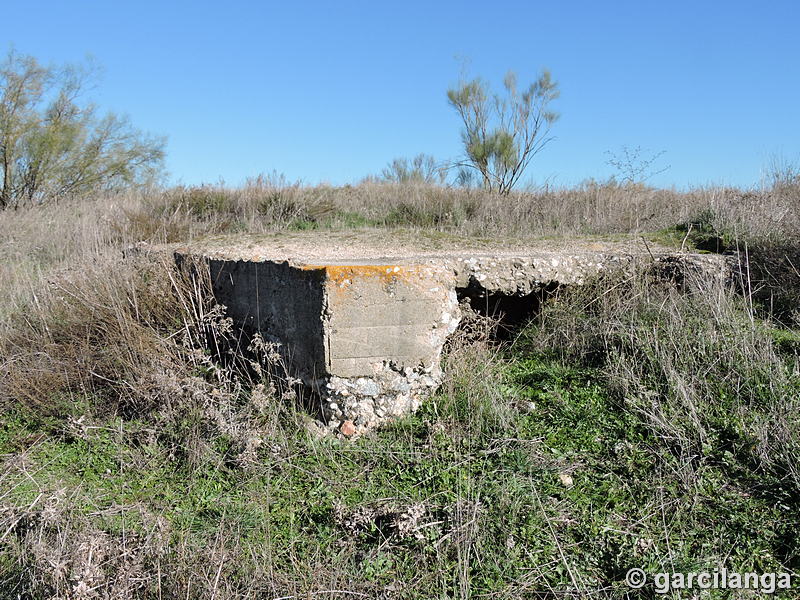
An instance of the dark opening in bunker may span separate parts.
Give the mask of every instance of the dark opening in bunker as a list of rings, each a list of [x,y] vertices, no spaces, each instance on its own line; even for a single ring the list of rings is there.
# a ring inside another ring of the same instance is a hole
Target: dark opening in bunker
[[[471,309],[479,315],[492,318],[498,322],[495,335],[500,340],[509,339],[523,326],[538,314],[542,303],[558,289],[558,283],[551,283],[541,287],[527,294],[507,294],[496,292],[489,292],[471,281],[469,286],[456,289],[459,301],[466,301]]]

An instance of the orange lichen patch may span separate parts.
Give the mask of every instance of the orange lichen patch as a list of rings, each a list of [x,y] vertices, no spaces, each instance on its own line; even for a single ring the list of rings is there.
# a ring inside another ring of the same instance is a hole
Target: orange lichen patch
[[[420,276],[420,267],[413,265],[400,266],[394,265],[302,265],[302,270],[324,270],[329,281],[338,285],[348,285],[355,279],[374,278],[379,280],[383,283],[388,284],[399,279],[414,278]]]

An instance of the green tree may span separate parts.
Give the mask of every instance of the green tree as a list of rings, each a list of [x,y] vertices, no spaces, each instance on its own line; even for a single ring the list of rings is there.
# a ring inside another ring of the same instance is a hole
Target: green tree
[[[538,153],[553,139],[549,134],[552,124],[559,118],[558,114],[547,107],[559,97],[558,85],[552,79],[549,71],[543,70],[539,77],[525,91],[519,92],[516,74],[510,71],[504,79],[504,95],[490,94],[488,85],[479,78],[461,82],[447,92],[449,103],[459,115],[463,123],[462,136],[466,157],[454,166],[477,171],[486,189],[507,195],[517,183],[534,156]]]
[[[443,183],[446,176],[446,170],[440,165],[439,165],[434,157],[421,152],[409,161],[407,158],[396,158],[382,171],[381,176],[383,180],[396,183],[419,183],[430,184]]]
[[[68,65],[61,67],[43,66],[33,57],[19,55],[12,50],[0,66],[0,209],[48,201],[91,191],[115,190],[139,184],[162,173],[165,139],[146,136],[131,126],[128,119],[110,113],[101,117],[94,105],[82,100],[83,92],[91,78],[91,68]]]

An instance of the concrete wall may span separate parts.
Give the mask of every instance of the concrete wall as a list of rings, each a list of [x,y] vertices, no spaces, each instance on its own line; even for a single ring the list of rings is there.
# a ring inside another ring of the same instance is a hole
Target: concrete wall
[[[325,283],[326,317],[325,322],[326,366],[329,374],[341,377],[371,376],[375,374],[376,365],[388,360],[397,368],[438,367],[441,346],[458,322],[452,279],[444,269],[415,265],[328,265],[322,267],[326,275]]]
[[[213,260],[209,262],[213,290],[217,301],[227,307],[227,314],[249,333],[259,332],[265,340],[278,343],[292,375],[300,378],[308,383],[325,376],[324,309],[324,269],[298,269],[286,263]]]

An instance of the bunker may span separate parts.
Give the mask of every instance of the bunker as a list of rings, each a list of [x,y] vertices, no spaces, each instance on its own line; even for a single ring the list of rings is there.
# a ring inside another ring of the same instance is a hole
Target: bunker
[[[531,310],[542,295],[560,286],[580,285],[601,273],[623,271],[642,259],[672,277],[690,269],[710,278],[730,277],[730,269],[724,256],[681,252],[638,241],[491,241],[411,232],[315,232],[206,238],[175,250],[177,259],[196,258],[208,263],[215,302],[225,306],[235,325],[249,334],[257,333],[278,349],[288,373],[316,395],[324,422],[350,435],[415,410],[443,381],[440,360],[443,346],[462,320],[464,303],[481,312],[503,311],[518,318]]]

